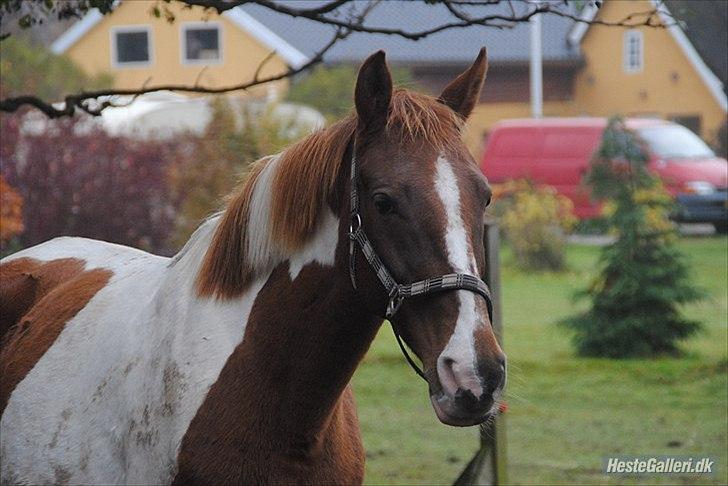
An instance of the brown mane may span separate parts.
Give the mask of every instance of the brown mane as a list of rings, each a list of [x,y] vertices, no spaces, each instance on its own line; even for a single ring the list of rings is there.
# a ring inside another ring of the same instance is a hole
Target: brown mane
[[[357,120],[354,113],[331,126],[317,132],[294,144],[277,157],[267,157],[255,163],[246,179],[230,198],[205,257],[196,281],[198,295],[232,299],[240,295],[263,268],[254,268],[247,256],[247,230],[250,206],[256,182],[267,164],[275,161],[276,165],[271,188],[271,239],[284,254],[290,254],[304,245],[315,231],[319,213],[334,192],[345,153],[356,130]],[[452,148],[459,144],[462,119],[448,107],[429,96],[397,88],[393,93],[386,126],[387,133],[400,138],[404,142],[425,141],[439,149]]]

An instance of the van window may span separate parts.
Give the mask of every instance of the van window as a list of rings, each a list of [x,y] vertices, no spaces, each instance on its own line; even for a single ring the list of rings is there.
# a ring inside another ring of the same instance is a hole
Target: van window
[[[692,158],[699,159],[716,157],[714,152],[696,135],[688,129],[682,126],[676,125],[666,125],[639,129],[637,131],[640,137],[645,141],[652,152],[656,155],[665,159],[676,158]]]

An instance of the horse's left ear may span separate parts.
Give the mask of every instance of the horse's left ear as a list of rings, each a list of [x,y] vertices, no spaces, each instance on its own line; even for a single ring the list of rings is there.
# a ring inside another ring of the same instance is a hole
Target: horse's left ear
[[[463,119],[467,119],[478,101],[488,67],[486,47],[482,47],[473,65],[461,74],[446,87],[440,95],[439,100],[460,115]]]
[[[355,105],[360,129],[369,130],[381,128],[386,124],[392,93],[392,82],[390,73],[386,63],[384,51],[380,50],[369,57],[360,68],[355,89]]]

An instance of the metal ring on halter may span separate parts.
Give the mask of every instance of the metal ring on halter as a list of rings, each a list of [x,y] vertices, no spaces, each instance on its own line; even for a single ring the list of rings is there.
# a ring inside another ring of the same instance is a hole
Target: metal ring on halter
[[[362,222],[361,217],[359,213],[356,213],[352,215],[352,216],[349,227],[349,233],[350,237],[354,237],[352,235],[358,230],[362,227]],[[354,223],[356,222],[356,228],[354,224]]]

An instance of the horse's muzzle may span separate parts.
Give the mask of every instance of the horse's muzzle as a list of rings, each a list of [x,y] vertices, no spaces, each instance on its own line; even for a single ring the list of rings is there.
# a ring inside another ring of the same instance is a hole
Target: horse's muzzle
[[[470,426],[479,424],[487,420],[494,410],[495,399],[491,396],[484,396],[479,399],[475,398],[471,392],[458,390],[454,397],[450,396],[443,392],[430,395],[431,402],[438,418],[443,424],[454,426]]]
[[[494,360],[483,360],[477,370],[472,369],[465,373],[459,372],[463,369],[453,366],[453,361],[446,359],[438,369],[439,386],[431,387],[431,402],[440,421],[448,425],[459,426],[469,426],[482,423],[495,411],[496,403],[502,392],[506,380],[505,356],[501,354]],[[481,376],[488,377],[482,380]],[[480,395],[477,397],[474,390]]]

